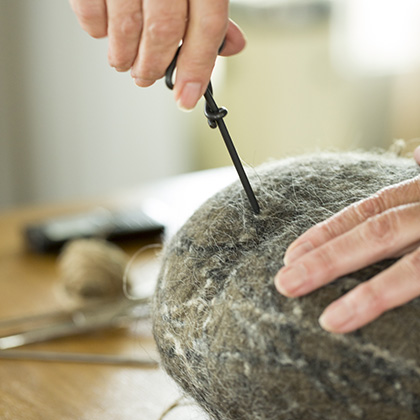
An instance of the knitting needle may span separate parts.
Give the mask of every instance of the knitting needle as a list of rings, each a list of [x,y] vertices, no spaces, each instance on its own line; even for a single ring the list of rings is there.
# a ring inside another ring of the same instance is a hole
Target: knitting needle
[[[31,343],[46,341],[55,338],[88,332],[120,325],[128,321],[141,319],[149,316],[150,311],[148,299],[129,300],[124,298],[113,301],[97,303],[89,305],[70,311],[66,311],[47,313],[33,317],[33,321],[26,317],[0,321],[0,350],[5,350]],[[7,329],[11,327],[15,327],[15,331],[3,334],[1,329]]]
[[[92,364],[117,365],[126,365],[147,368],[153,368],[158,366],[158,362],[152,359],[145,359],[119,355],[94,354],[84,353],[73,353],[46,351],[18,350],[2,350],[0,353],[0,359],[11,360],[25,360],[51,362],[83,363]]]
[[[219,108],[214,99],[212,93],[212,86],[210,82],[204,95],[206,101],[205,112],[210,127],[214,128],[218,127],[229,153],[239,177],[248,199],[255,214],[260,214],[260,208],[257,200],[236,150],[223,119],[227,114],[227,109],[223,107]],[[177,51],[172,61],[166,70],[165,81],[168,88],[172,90],[174,86],[172,79],[176,66],[177,59],[182,46],[180,46]],[[224,41],[219,51],[220,52],[223,47]]]

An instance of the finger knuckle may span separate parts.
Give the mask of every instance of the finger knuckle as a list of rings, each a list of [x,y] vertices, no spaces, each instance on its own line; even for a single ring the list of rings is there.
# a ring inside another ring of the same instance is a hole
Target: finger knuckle
[[[377,193],[367,199],[362,201],[354,206],[354,210],[359,220],[365,220],[374,216],[381,213],[386,210],[386,194],[387,194],[385,190]]]
[[[317,226],[317,227],[319,235],[327,240],[329,240],[338,236],[342,233],[342,230],[341,225],[337,219],[333,217],[321,223]]]
[[[147,37],[154,42],[158,42],[166,44],[169,43],[173,43],[175,39],[181,38],[183,33],[185,22],[185,18],[180,16],[163,16],[157,19],[149,19],[145,22],[145,26],[144,30]]]
[[[364,232],[364,238],[367,242],[381,244],[382,246],[386,245],[392,247],[396,241],[396,237],[398,233],[398,218],[397,213],[393,210],[386,212],[386,213],[371,217],[366,222],[366,226]]]
[[[211,14],[205,15],[200,18],[200,28],[201,32],[206,34],[209,39],[213,38],[217,38],[227,27],[227,21],[221,18],[220,14],[215,14]]]
[[[124,15],[120,17],[118,21],[115,25],[114,31],[120,36],[125,37],[137,36],[140,34],[142,23],[142,15],[140,11],[134,11]]]
[[[334,276],[335,274],[337,260],[334,256],[334,252],[333,251],[330,247],[326,247],[325,249],[320,250],[316,257],[318,259],[320,266],[322,272],[327,276]]]
[[[387,308],[387,303],[383,295],[381,294],[379,289],[372,284],[372,282],[368,281],[358,286],[358,292],[360,293],[360,297],[363,301],[368,302],[368,307],[372,310],[377,314],[383,313]],[[357,308],[357,305],[354,306]]]

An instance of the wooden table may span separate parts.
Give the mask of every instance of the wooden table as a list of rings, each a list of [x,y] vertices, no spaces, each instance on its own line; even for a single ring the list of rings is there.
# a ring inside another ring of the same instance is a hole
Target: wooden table
[[[158,420],[166,409],[179,398],[180,393],[172,380],[159,368],[143,368],[126,366],[34,361],[0,360],[0,420],[65,420],[125,419]],[[145,206],[156,208],[156,214],[168,227],[167,231],[170,236],[204,199],[236,178],[231,169],[220,169],[185,175],[140,187],[134,191],[118,194],[108,199],[69,205],[58,205],[19,209],[0,213],[0,319],[28,315],[33,315],[64,308],[57,290],[59,284],[56,255],[38,255],[27,250],[21,234],[22,227],[29,222],[91,207],[100,204],[110,207]],[[128,328],[114,329],[52,340],[48,342],[27,345],[20,348],[26,350],[89,353],[158,358],[152,335],[150,321],[135,323]],[[165,416],[165,420],[184,420],[205,418],[191,406],[177,408]],[[128,253],[132,253],[145,243],[140,241],[122,246]]]

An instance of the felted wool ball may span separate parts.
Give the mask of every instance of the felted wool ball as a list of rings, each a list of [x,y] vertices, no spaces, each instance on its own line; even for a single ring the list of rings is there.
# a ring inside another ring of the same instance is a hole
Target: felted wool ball
[[[369,196],[384,187],[418,175],[420,171],[414,161],[387,154],[349,153],[330,153],[286,159],[257,168],[250,180],[262,210],[254,216],[241,185],[237,182],[218,193],[201,206],[167,245],[155,295],[153,312],[154,334],[164,367],[186,393],[194,398],[213,420],[411,420],[420,419],[420,303],[419,298],[385,314],[377,320],[355,332],[344,335],[328,333],[319,326],[318,318],[327,305],[348,291],[390,265],[392,261],[383,261],[360,271],[347,275],[304,297],[293,299],[282,296],[274,289],[273,278],[283,264],[282,259],[289,244],[310,227],[334,214],[349,204]]]

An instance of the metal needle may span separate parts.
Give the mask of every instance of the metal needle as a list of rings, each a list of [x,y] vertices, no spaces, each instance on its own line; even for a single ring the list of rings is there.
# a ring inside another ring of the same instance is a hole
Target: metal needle
[[[223,107],[219,108],[214,99],[212,93],[212,86],[210,82],[204,95],[206,101],[205,112],[210,127],[214,128],[218,127],[229,153],[251,206],[255,214],[260,214],[260,208],[252,188],[236,150],[225,123],[223,119],[227,114],[227,109]],[[173,76],[176,66],[177,59],[182,46],[180,46],[177,51],[172,61],[166,71],[165,81],[168,88],[173,90]]]

